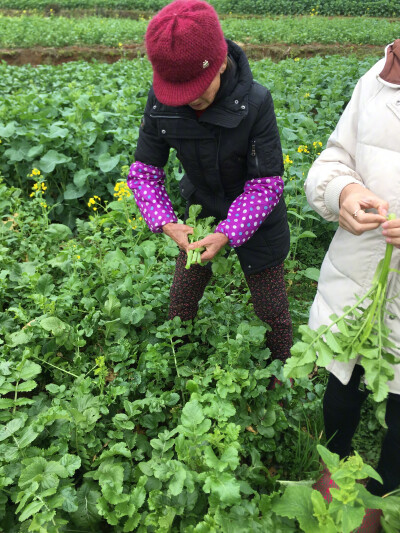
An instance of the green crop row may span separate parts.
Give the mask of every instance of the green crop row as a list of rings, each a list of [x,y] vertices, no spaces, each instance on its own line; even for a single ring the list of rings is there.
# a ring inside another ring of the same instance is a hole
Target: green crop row
[[[50,218],[73,226],[75,218],[88,213],[87,200],[95,194],[103,198],[112,198],[114,184],[121,175],[121,169],[132,162],[140,122],[151,80],[151,68],[146,58],[130,61],[120,61],[112,65],[102,64],[68,63],[60,67],[42,66],[35,68],[0,65],[0,171],[8,184],[17,184],[28,196],[37,180],[31,170],[38,169],[47,186],[46,202],[51,210]],[[287,167],[288,193],[293,196],[294,210],[302,210],[305,195],[300,194],[304,175],[316,154],[325,143],[350,96],[356,80],[376,59],[370,58],[361,61],[354,57],[345,58],[334,56],[329,58],[317,57],[307,60],[297,58],[283,61],[277,64],[267,59],[252,63],[254,75],[262,83],[269,87],[273,96],[285,154],[295,163]],[[177,197],[173,184],[179,176],[177,165],[172,157],[167,170],[173,175],[171,193]],[[300,145],[310,146],[308,152],[297,152]]]
[[[282,42],[290,44],[325,43],[341,43],[382,45],[382,54],[384,45],[390,43],[400,35],[400,23],[374,18],[368,19],[368,23],[361,17],[347,19],[343,18],[330,19],[319,17],[284,17],[256,19],[241,19],[229,18],[222,20],[222,27],[227,38],[246,43],[271,43]],[[123,56],[123,44],[142,43],[148,22],[143,16],[138,20],[89,17],[85,18],[47,17],[33,15],[17,17],[0,17],[0,46],[8,48],[42,46],[60,47],[71,45],[105,45],[119,48]]]
[[[290,2],[283,0],[210,0],[219,13],[236,13],[264,15],[269,14],[308,14],[317,12],[322,15],[336,15],[357,16],[364,15],[384,17],[394,17],[400,15],[400,2],[396,0],[328,0],[321,1],[315,0],[294,0]],[[75,8],[96,8],[142,10],[157,11],[169,2],[162,0],[59,0],[53,2],[49,0],[0,0],[0,8],[27,9],[45,9],[52,10]]]
[[[21,531],[59,533],[66,531],[130,533],[206,533],[213,531],[236,533],[293,533],[317,531],[318,521],[327,509],[314,513],[309,486],[300,501],[288,490],[280,500],[284,486],[278,480],[316,479],[318,465],[316,445],[321,438],[323,375],[297,380],[294,388],[283,377],[281,361],[272,361],[264,343],[266,328],[253,314],[241,270],[231,256],[224,270],[215,275],[211,287],[207,288],[196,320],[182,323],[179,318],[167,320],[168,299],[177,246],[164,235],[151,235],[140,218],[132,196],[119,186],[119,200],[108,203],[96,198],[96,211],[78,222],[74,235],[66,225],[51,222],[39,192],[27,200],[16,186],[6,186],[0,179],[0,466],[0,523],[4,532]],[[294,319],[307,315],[310,297],[316,289],[305,279],[289,291]],[[368,419],[368,448],[383,435],[372,412]],[[267,389],[273,375],[283,383],[271,390]],[[345,502],[347,514],[351,504],[361,509],[358,497],[354,504]],[[275,464],[281,465],[275,477],[272,473]],[[312,251],[315,265],[316,247]]]

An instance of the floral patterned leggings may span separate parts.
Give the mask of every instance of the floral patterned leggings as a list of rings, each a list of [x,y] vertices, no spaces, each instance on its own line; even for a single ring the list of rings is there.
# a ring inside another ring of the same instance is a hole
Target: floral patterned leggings
[[[272,359],[280,359],[283,363],[290,355],[290,348],[292,344],[292,325],[284,282],[283,265],[267,268],[261,272],[244,276],[249,287],[255,312],[258,317],[269,325],[271,329],[266,335],[266,345],[270,349]],[[212,275],[211,269],[198,265],[192,265],[190,269],[185,269],[186,259],[186,253],[181,251],[177,259],[175,272],[170,294],[169,320],[178,315],[183,320],[190,320],[196,316],[198,309],[198,304]]]

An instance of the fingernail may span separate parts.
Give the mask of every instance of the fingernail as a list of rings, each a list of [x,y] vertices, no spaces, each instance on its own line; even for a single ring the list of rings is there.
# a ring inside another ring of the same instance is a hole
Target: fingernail
[[[384,222],[381,226],[383,229],[387,229],[388,225],[388,222]]]

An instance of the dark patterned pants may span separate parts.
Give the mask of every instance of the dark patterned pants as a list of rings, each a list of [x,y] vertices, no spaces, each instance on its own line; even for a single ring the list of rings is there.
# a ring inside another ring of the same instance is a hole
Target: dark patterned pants
[[[255,312],[258,317],[269,325],[271,329],[266,335],[266,344],[270,351],[273,359],[279,359],[284,362],[290,355],[290,348],[292,344],[292,325],[283,274],[283,265],[279,265],[255,274],[245,275],[246,281],[249,287]],[[211,269],[198,265],[192,265],[190,269],[185,269],[186,259],[186,253],[181,251],[177,259],[175,272],[170,294],[169,320],[178,315],[183,320],[190,320],[196,316],[198,309],[198,304],[212,275]]]

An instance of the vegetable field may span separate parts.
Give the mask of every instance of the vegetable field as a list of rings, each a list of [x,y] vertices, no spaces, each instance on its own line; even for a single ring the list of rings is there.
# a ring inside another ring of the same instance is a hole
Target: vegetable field
[[[280,361],[272,361],[264,342],[266,326],[255,316],[245,281],[234,253],[218,265],[193,323],[166,319],[177,248],[167,236],[150,234],[125,183],[151,79],[151,68],[145,57],[125,58],[125,43],[141,42],[148,19],[96,18],[77,20],[35,13],[0,17],[0,38],[2,48],[46,46],[60,47],[78,43],[114,46],[120,56],[115,64],[75,61],[57,65],[0,65],[0,532],[139,532],[232,533],[351,532],[360,522],[371,497],[357,480],[376,475],[377,454],[383,433],[384,402],[366,402],[363,422],[354,440],[356,455],[341,463],[324,448],[322,401],[327,371],[312,369],[291,386]],[[292,57],[276,63],[269,58],[250,62],[255,78],[271,90],[281,136],[285,166],[285,194],[291,231],[291,249],[285,265],[287,286],[296,338],[298,326],[307,322],[321,262],[336,225],[321,220],[307,204],[302,187],[310,165],[324,147],[358,80],[381,56],[385,45],[399,33],[398,22],[376,19],[318,19],[318,15],[295,19],[224,19],[226,36],[242,41],[304,43],[334,41],[382,45],[381,55]],[[319,472],[319,456],[338,474],[341,498],[328,505],[310,489]],[[180,219],[185,209],[177,188],[183,172],[173,152],[167,165],[168,191]],[[385,532],[400,532],[400,496],[394,495],[379,501],[384,510]],[[1,2],[0,8],[42,8],[41,2]],[[283,383],[271,389],[271,376],[275,376]]]

